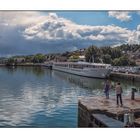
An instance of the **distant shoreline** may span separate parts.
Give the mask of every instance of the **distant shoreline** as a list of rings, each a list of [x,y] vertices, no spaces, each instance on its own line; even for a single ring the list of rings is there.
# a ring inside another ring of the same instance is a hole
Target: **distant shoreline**
[[[23,63],[21,64],[12,65],[0,64],[0,66],[10,67],[13,66],[41,66],[43,65],[39,63],[39,64],[28,63],[24,64]]]

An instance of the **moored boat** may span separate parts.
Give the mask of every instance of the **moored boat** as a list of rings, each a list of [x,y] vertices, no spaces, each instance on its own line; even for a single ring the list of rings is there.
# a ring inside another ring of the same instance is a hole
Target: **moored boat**
[[[111,65],[109,64],[96,63],[80,62],[54,62],[52,66],[52,69],[57,70],[64,72],[70,73],[73,74],[87,77],[96,78],[105,78],[109,76],[111,71],[109,68]]]

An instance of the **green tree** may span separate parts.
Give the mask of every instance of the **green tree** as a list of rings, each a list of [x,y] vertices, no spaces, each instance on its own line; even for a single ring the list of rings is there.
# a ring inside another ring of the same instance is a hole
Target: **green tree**
[[[112,63],[112,60],[110,55],[108,54],[106,54],[102,56],[103,63],[110,64]]]
[[[33,56],[25,56],[25,62],[32,62],[33,60]]]
[[[115,47],[116,48],[112,48],[111,51],[111,58],[113,59],[118,58],[122,56],[122,52],[119,48]]]
[[[33,58],[33,63],[41,63],[45,62],[46,58],[45,55],[41,54],[36,54]]]
[[[8,59],[6,65],[15,65],[15,59],[11,57],[9,58]]]
[[[101,53],[100,49],[95,46],[92,46],[88,48],[85,53],[85,58],[87,62],[93,62],[97,63],[100,62],[100,57],[99,59],[100,55],[100,51]]]
[[[112,48],[109,46],[104,46],[106,47],[102,47],[101,50],[102,54],[107,55],[105,54],[111,55],[112,53]]]
[[[122,57],[114,59],[113,61],[113,65],[118,66],[135,66],[136,64],[134,61],[130,60],[128,56],[122,56]]]

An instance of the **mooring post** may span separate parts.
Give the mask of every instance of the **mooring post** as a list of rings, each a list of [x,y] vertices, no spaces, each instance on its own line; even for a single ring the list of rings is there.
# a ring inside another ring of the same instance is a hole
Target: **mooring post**
[[[134,88],[132,88],[131,95],[131,100],[135,100],[135,92],[136,92],[138,91]]]

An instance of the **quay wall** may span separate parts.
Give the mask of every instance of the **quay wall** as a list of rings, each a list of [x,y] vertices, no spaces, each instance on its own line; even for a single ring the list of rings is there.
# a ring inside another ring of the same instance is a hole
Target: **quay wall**
[[[90,124],[92,124],[91,117],[90,118],[91,114],[84,105],[82,105],[79,101],[78,106],[78,127],[90,127]]]
[[[106,112],[106,110],[96,109],[91,109],[86,106],[80,101],[78,103],[78,127],[80,128],[84,128],[97,127],[95,128],[99,127],[98,125],[94,124],[92,116],[92,114],[96,113],[99,114],[97,113],[102,114],[106,114],[112,118],[122,121],[123,121],[123,114],[116,114],[118,115],[114,114],[110,113],[111,112]]]
[[[127,80],[134,82],[140,82],[140,74],[134,74],[120,73],[112,72],[110,76],[110,78],[114,79],[112,78],[117,78]]]
[[[78,103],[78,127],[86,128],[89,127],[110,127],[110,123],[111,125],[114,123],[116,124],[112,127],[116,127],[121,123],[122,123],[124,128],[124,114],[130,113],[133,114],[134,118],[133,119],[133,126],[129,126],[132,127],[140,127],[140,96],[137,96],[137,99],[133,100],[132,100],[127,96],[123,97],[124,107],[116,106],[116,100],[114,97],[110,97],[109,101],[105,98],[101,96],[97,96],[99,97],[86,97],[81,98],[81,96]],[[96,122],[94,117],[96,113],[97,116],[97,114],[101,116],[103,118],[99,120],[98,119],[98,123],[96,119]],[[105,115],[109,124],[104,126],[103,120],[104,122],[104,117]],[[101,123],[102,121],[102,125]]]

